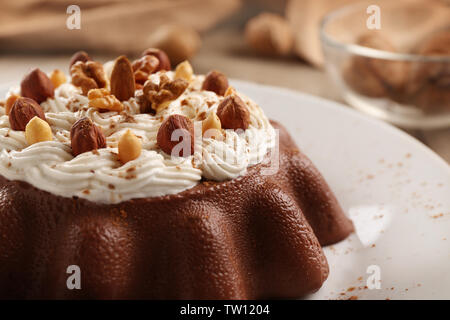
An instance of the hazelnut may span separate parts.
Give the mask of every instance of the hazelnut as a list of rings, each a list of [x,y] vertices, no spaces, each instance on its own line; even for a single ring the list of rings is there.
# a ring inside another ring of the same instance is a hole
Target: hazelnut
[[[54,96],[54,86],[52,82],[49,78],[44,72],[37,68],[36,68],[23,78],[21,85],[21,96],[33,99],[39,104],[45,101],[50,97],[53,98]]]
[[[43,120],[36,116],[30,120],[26,126],[25,131],[25,137],[29,145],[31,145],[39,142],[48,141],[52,141],[53,139],[51,128],[47,122]]]
[[[244,130],[248,128],[250,120],[250,115],[246,105],[238,95],[232,95],[225,98],[219,105],[217,109],[217,115],[221,122],[223,128],[228,129],[233,129],[235,130],[240,129]]]
[[[118,152],[120,161],[124,164],[139,157],[141,153],[142,148],[142,144],[139,138],[137,138],[129,129],[127,132],[121,136],[118,145]]]
[[[157,142],[159,146],[166,154],[185,157],[192,155],[194,152],[194,125],[190,119],[181,115],[176,114],[168,117],[161,125],[157,134]],[[176,152],[173,155],[172,152]]]
[[[189,26],[174,24],[165,24],[160,26],[152,32],[148,40],[153,46],[161,49],[167,54],[173,64],[177,64],[189,59],[197,52],[201,45],[201,39],[197,31]]]
[[[204,137],[209,138],[219,139],[221,135],[221,123],[219,118],[216,113],[212,112],[210,112],[207,118],[203,121],[202,122],[202,132]]]
[[[133,97],[135,93],[135,82],[133,69],[131,64],[126,56],[121,56],[116,59],[112,72],[110,81],[111,93],[120,101],[126,101]]]
[[[91,61],[92,60],[89,56],[85,51],[79,51],[75,53],[74,53],[70,60],[69,66],[69,70],[76,62],[80,61],[83,62]]]
[[[193,69],[190,63],[187,60],[183,62],[179,64],[178,64],[175,70],[175,79],[183,79],[189,82],[191,81],[193,74]]]
[[[24,131],[28,123],[32,118],[36,116],[44,120],[45,120],[45,116],[44,112],[39,104],[35,101],[29,98],[19,97],[13,104],[9,114],[9,121],[12,129],[15,130]]]
[[[20,96],[15,94],[11,94],[7,99],[5,103],[5,114],[8,115],[9,115],[11,109],[14,103]]]
[[[72,152],[74,156],[76,156],[82,153],[106,147],[106,140],[100,128],[98,128],[89,118],[85,117],[78,120],[73,124],[70,132]]]
[[[162,71],[160,70],[170,71],[171,69],[171,63],[169,58],[165,52],[159,49],[155,48],[149,48],[144,51],[142,55],[144,56],[148,55],[150,56],[154,56],[159,59],[159,64],[155,71]]]
[[[102,88],[103,89],[92,89],[88,92],[89,106],[90,107],[102,110],[114,111],[119,112],[123,110],[124,108],[123,104],[113,95],[106,89]]]
[[[59,69],[55,69],[50,75],[50,79],[54,86],[54,88],[58,88],[59,86],[67,81],[65,74],[60,70]]]
[[[353,89],[362,94],[372,97],[377,97],[390,96],[394,98],[399,95],[405,83],[407,76],[407,69],[408,65],[403,62],[397,61],[392,61],[384,59],[378,59],[370,57],[355,56],[344,68],[344,72],[343,76],[345,80]],[[356,41],[357,44],[365,47],[392,52],[397,52],[396,48],[391,44],[389,40],[381,35],[376,33],[369,33],[361,35]]]
[[[406,91],[407,95],[407,102],[418,107],[424,111],[430,113],[439,112],[443,110],[450,110],[450,64],[445,62],[425,63],[417,62],[411,64],[411,72]],[[426,38],[417,50],[419,54],[429,56],[450,56],[450,30],[443,30],[432,34]]]
[[[266,55],[277,56],[286,55],[291,51],[293,44],[293,34],[288,22],[282,17],[278,15],[270,13],[263,13],[249,20],[245,28],[245,36],[248,43],[254,50]]]
[[[216,93],[218,95],[223,96],[228,88],[228,86],[229,86],[227,77],[222,73],[218,71],[214,70],[207,74],[203,82],[202,86],[202,90],[212,91]]]

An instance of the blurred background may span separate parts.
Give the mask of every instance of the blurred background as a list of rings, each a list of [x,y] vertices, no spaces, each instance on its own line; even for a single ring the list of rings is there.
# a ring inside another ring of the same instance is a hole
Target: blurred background
[[[113,59],[120,54],[126,54],[131,60],[140,56],[143,50],[149,47],[160,47],[168,53],[174,65],[186,59],[190,60],[196,73],[205,73],[215,68],[234,78],[283,87],[345,103],[341,90],[326,73],[324,59],[319,38],[319,23],[325,15],[342,6],[357,2],[358,0],[156,0],[149,1],[139,0],[1,0],[0,5],[0,85],[18,84],[22,78],[30,69],[38,67],[47,72],[57,68],[68,73],[70,56],[76,51],[85,49],[95,60],[103,62]],[[403,129],[420,140],[450,162],[450,129],[409,129]],[[421,13],[416,10],[407,15],[406,19],[416,19],[427,22],[411,31],[419,33],[427,28],[429,21],[450,23],[449,11],[437,10],[440,14],[439,19],[415,17]],[[434,5],[449,8],[450,0],[421,0],[424,6]],[[450,88],[447,81],[444,94],[448,95]]]

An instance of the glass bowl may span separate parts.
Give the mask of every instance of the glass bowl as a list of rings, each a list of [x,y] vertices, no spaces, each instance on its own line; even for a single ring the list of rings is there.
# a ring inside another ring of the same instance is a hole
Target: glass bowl
[[[417,1],[377,1],[377,7],[372,6],[373,1],[360,1],[332,12],[322,20],[320,33],[326,68],[329,74],[341,91],[344,98],[348,104],[368,114],[405,128],[415,128],[426,129],[442,127],[450,127],[450,6],[439,0]],[[375,28],[378,20],[380,29]]]

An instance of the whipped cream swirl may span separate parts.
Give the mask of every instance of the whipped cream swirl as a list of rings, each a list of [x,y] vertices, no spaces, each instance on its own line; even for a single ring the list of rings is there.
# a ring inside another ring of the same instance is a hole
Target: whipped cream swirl
[[[196,124],[216,110],[223,97],[217,95],[213,92],[200,90],[204,77],[200,75],[194,77],[186,91],[165,109],[156,115],[141,114],[139,105],[134,97],[124,103],[125,110],[121,112],[101,112],[88,106],[89,102],[86,96],[82,95],[80,89],[69,83],[63,84],[55,90],[55,97],[41,103],[54,137],[53,141],[41,142],[28,146],[24,132],[11,129],[4,107],[0,107],[0,175],[10,180],[24,180],[37,188],[65,197],[74,196],[102,203],[118,203],[129,199],[161,196],[178,193],[195,186],[202,178],[217,181],[232,179],[246,173],[247,167],[261,162],[269,151],[275,144],[275,131],[261,109],[252,101],[243,95],[238,93],[246,104],[250,113],[250,124],[248,129],[242,132],[225,129],[223,139],[206,138],[195,140],[196,146],[194,154],[185,158],[171,157],[159,149],[156,139],[158,130],[164,118],[173,114],[180,114],[189,118]],[[74,157],[71,151],[70,130],[73,123],[83,117],[88,117],[104,132],[107,144],[106,148],[84,153]],[[142,142],[142,153],[138,158],[122,165],[118,158],[118,140],[129,128]],[[154,83],[159,81],[160,73],[155,73],[150,78]],[[173,72],[167,72],[168,77],[173,79]],[[8,94],[17,92],[13,87]]]

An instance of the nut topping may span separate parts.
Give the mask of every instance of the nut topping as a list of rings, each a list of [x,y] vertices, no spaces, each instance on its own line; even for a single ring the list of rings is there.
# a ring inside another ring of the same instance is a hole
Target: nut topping
[[[167,77],[164,73],[160,78],[160,84],[158,85],[150,81],[150,80],[145,83],[143,90],[143,94],[145,99],[151,104],[151,108],[157,112],[161,111],[167,106],[169,102],[174,100],[178,98],[186,89],[189,85],[187,81],[183,79],[176,79],[172,81]],[[142,110],[142,103],[141,105],[141,112]]]
[[[39,142],[48,141],[52,141],[53,139],[51,128],[47,122],[43,120],[36,116],[30,120],[26,126],[25,131],[25,137],[29,145],[31,145]]]
[[[118,145],[118,153],[120,161],[124,164],[139,157],[141,153],[142,148],[142,144],[139,138],[138,138],[128,129],[127,132],[121,136]]]
[[[23,78],[21,85],[21,96],[33,99],[39,104],[45,101],[48,97],[54,98],[54,86],[50,79],[44,72],[37,68],[36,68]]]
[[[15,94],[11,94],[7,99],[5,103],[5,114],[8,115],[9,115],[11,109],[14,103],[20,96],[19,96]]]
[[[132,67],[134,72],[135,82],[142,85],[147,81],[149,76],[156,71],[159,65],[159,60],[155,56],[147,55],[146,55],[137,60],[133,61]]]
[[[9,120],[11,128],[14,130],[24,131],[29,121],[36,116],[45,121],[45,116],[44,112],[39,104],[35,101],[29,98],[19,97],[13,104],[9,114]]]
[[[245,103],[240,97],[236,95],[232,95],[225,98],[219,105],[217,110],[217,114],[221,122],[223,128],[236,130],[238,129],[242,129],[244,130],[248,128],[250,120],[250,115]]]
[[[82,62],[93,61],[85,51],[79,51],[75,53],[74,53],[70,60],[69,66],[69,70],[76,62],[80,61]]]
[[[210,112],[207,118],[203,121],[202,122],[202,131],[203,135],[205,138],[209,138],[220,139],[221,137],[221,123],[216,113],[212,112]]]
[[[76,86],[81,87],[83,94],[86,95],[91,89],[104,88],[106,87],[106,77],[103,68],[102,64],[97,62],[91,61],[84,62],[78,61],[71,67],[70,71],[72,78],[72,83]]]
[[[76,121],[73,125],[70,132],[72,152],[74,156],[76,156],[82,153],[106,147],[106,140],[103,134],[99,128],[88,118],[84,117]]]
[[[157,138],[157,142],[159,146],[165,153],[171,155],[173,151],[175,156],[188,157],[194,153],[194,125],[190,119],[181,115],[176,114],[168,117],[161,125],[158,131]]]
[[[226,91],[224,95],[225,97],[236,94],[236,90],[231,86],[229,86]]]
[[[65,75],[61,70],[57,69],[56,69],[51,73],[50,78],[50,79],[54,86],[54,88],[58,88],[61,84],[66,83],[67,80]]]
[[[193,73],[193,69],[191,65],[188,61],[184,61],[178,65],[177,66],[175,70],[175,79],[183,79],[189,82],[192,78],[194,71]]]
[[[125,56],[121,56],[116,59],[113,70],[112,71],[110,84],[111,88],[111,93],[120,101],[126,101],[134,96],[135,90],[135,82],[133,70],[131,64]]]
[[[91,89],[88,93],[89,103],[89,107],[95,108],[101,110],[115,111],[119,112],[123,110],[124,108],[123,104],[113,95],[106,89]]]
[[[227,77],[222,73],[214,70],[214,71],[209,72],[205,78],[203,83],[202,86],[202,90],[212,91],[216,93],[217,95],[222,96],[224,95],[229,86]]]
[[[155,48],[149,48],[144,51],[142,55],[145,56],[154,56],[159,60],[159,64],[155,71],[155,72],[163,70],[168,71],[172,70],[171,69],[171,63],[169,58],[167,54],[163,51],[159,49]]]

